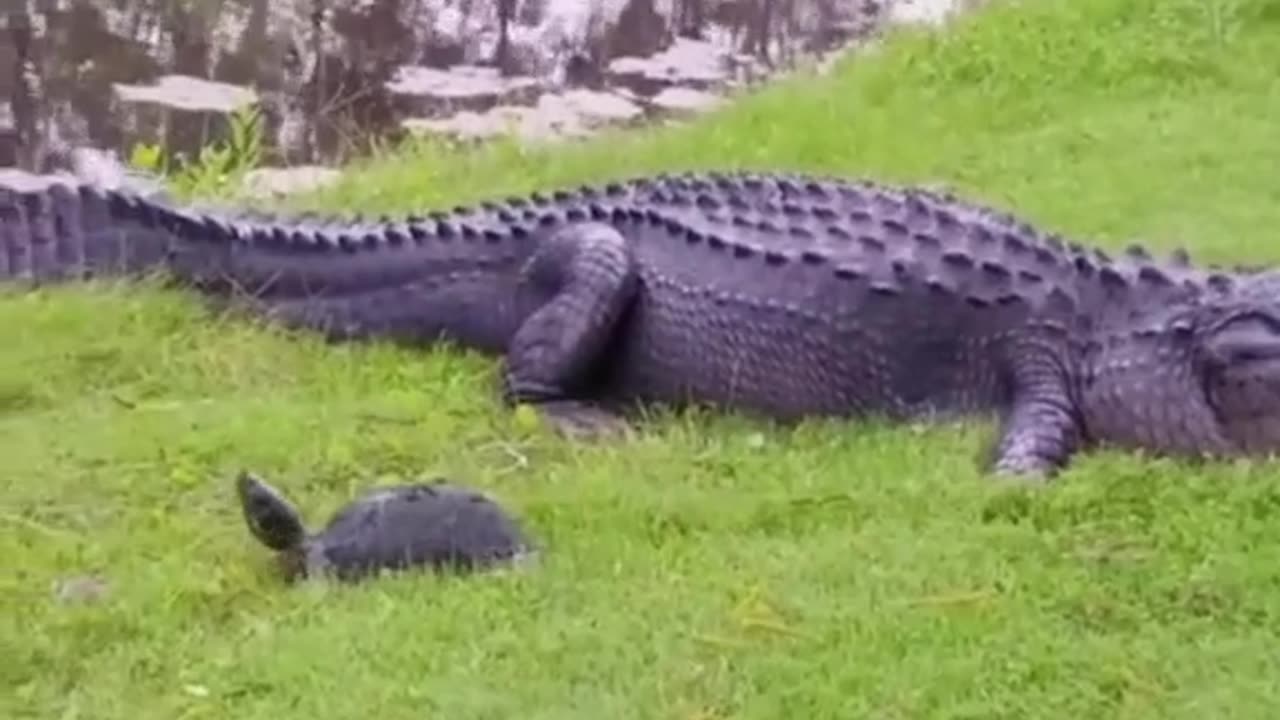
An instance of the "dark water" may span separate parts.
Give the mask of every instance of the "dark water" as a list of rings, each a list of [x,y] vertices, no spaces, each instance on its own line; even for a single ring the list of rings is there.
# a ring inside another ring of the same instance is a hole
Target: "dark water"
[[[803,58],[827,53],[875,31],[885,13],[877,0],[6,0],[0,19],[0,131],[0,165],[45,170],[69,147],[85,146],[116,151],[126,159],[136,143],[158,143],[174,158],[194,156],[203,145],[229,137],[228,113],[241,105],[260,108],[263,164],[339,163],[368,150],[372,142],[399,139],[410,125],[482,133],[487,110],[500,105],[525,109],[534,133],[543,121],[535,113],[558,113],[572,125],[585,117],[615,122],[686,110],[734,86],[757,82]]]

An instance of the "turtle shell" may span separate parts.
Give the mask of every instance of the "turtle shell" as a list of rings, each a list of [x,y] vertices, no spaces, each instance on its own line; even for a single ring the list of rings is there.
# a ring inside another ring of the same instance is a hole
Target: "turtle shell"
[[[439,481],[377,488],[361,496],[336,513],[323,530],[309,537],[299,549],[299,572],[305,576],[332,575],[344,580],[355,580],[374,573],[423,567],[437,570],[471,571],[518,559],[533,550],[517,521],[490,497],[465,487]]]

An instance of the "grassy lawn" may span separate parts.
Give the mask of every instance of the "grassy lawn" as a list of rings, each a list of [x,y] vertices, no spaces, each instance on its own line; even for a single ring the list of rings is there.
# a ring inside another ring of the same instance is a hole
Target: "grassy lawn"
[[[575,446],[523,425],[496,402],[493,361],[456,352],[338,346],[207,315],[183,295],[98,287],[0,298],[0,449],[5,487],[0,513],[0,717],[79,718],[449,718],[1272,718],[1280,698],[1280,489],[1273,464],[1245,462],[1198,467],[1113,453],[1083,457],[1051,487],[1032,492],[997,487],[974,464],[991,427],[888,428],[823,422],[785,431],[733,417],[670,417],[627,445]],[[431,147],[363,167],[340,187],[292,203],[386,213],[660,169],[758,167],[944,183],[1070,234],[1114,247],[1136,236],[1164,249],[1186,244],[1202,261],[1280,261],[1280,5],[1273,0],[1036,0],[986,10],[942,37],[901,36],[828,78],[788,81],[687,126],[614,135],[577,147],[534,152],[500,146],[465,154]],[[408,576],[351,588],[282,585],[242,525],[231,480],[241,466],[256,469],[295,497],[316,523],[364,486],[410,476],[445,476],[495,493],[549,550],[535,569],[461,579]],[[98,601],[59,601],[58,583],[87,575],[102,579],[109,592]]]

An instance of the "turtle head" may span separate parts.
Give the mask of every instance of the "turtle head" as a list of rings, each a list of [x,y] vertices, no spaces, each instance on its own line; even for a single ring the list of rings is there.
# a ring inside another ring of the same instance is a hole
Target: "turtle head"
[[[251,472],[244,471],[237,477],[237,490],[245,520],[251,533],[259,542],[276,551],[296,550],[306,538],[306,531],[301,514],[281,493]]]

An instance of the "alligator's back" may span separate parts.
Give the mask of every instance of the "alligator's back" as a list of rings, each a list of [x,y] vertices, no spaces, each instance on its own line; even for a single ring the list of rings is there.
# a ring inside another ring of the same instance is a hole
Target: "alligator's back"
[[[589,285],[617,281],[610,273],[634,273],[636,293],[586,293],[543,322],[549,334],[508,355],[509,361],[548,355],[572,376],[555,378],[604,396],[724,404],[786,418],[813,414],[959,412],[987,410],[1006,401],[1005,339],[1028,322],[1107,323],[1138,308],[1209,290],[1220,280],[1178,258],[1161,264],[1136,251],[1114,260],[1041,231],[997,210],[925,190],[792,174],[704,173],[643,178],[479,204],[400,221],[346,226],[334,230],[286,219],[254,223],[233,222],[121,194],[40,179],[0,182],[0,277],[56,280],[75,267],[106,275],[164,266],[205,292],[247,291],[262,310],[287,322],[341,336],[430,340],[445,335],[488,351],[508,351],[532,314],[572,280]],[[599,245],[579,231],[587,222],[609,229],[634,265],[571,267],[551,249],[558,237]],[[525,263],[547,250],[550,279],[524,293]],[[590,343],[566,338],[569,332],[593,334]],[[621,314],[600,313],[606,298]]]
[[[1120,320],[1135,310],[1208,290],[1223,279],[1191,266],[1181,255],[1163,264],[1136,250],[1117,259],[1043,232],[996,210],[925,190],[792,176],[696,175],[632,182],[626,201],[637,209],[621,222],[620,231],[634,242],[644,288],[618,337],[606,386],[621,395],[675,401],[690,400],[759,410],[776,417],[873,412],[897,416],[984,411],[1002,405],[1007,398],[1006,339],[1030,321],[1075,329]]]

